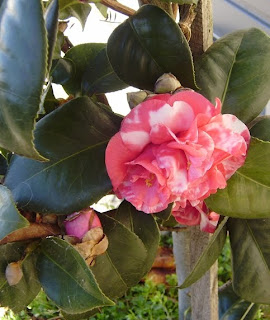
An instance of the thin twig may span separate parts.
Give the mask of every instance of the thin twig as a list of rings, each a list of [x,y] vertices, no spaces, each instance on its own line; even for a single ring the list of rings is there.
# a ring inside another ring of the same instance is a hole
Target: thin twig
[[[130,16],[134,15],[136,11],[133,9],[122,4],[115,0],[101,0],[100,3],[112,9],[125,15]]]

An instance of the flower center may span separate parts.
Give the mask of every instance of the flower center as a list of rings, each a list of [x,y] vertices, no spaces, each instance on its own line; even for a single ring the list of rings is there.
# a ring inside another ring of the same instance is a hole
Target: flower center
[[[151,187],[153,185],[153,181],[155,177],[155,175],[151,173],[149,177],[150,178],[145,179],[145,183],[147,187]]]
[[[191,165],[191,163],[188,159],[187,162],[187,169],[188,171]]]

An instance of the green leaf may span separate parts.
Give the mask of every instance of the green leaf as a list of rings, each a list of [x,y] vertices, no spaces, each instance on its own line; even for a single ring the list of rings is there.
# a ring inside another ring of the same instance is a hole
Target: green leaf
[[[196,89],[193,64],[191,52],[188,44],[180,28],[169,15],[157,6],[149,5],[145,5],[138,10],[136,14],[132,16],[114,30],[108,41],[107,51],[110,62],[114,70],[121,80],[128,84],[139,88],[153,91],[155,82],[162,74],[170,72],[176,76],[183,86]]]
[[[7,188],[2,185],[0,185],[0,240],[7,236],[9,234],[18,229],[23,228],[28,226],[29,224],[28,220],[23,217],[19,212],[17,209],[11,193]]]
[[[72,48],[66,53],[65,58],[70,59],[73,63],[75,68],[75,72],[70,80],[64,85],[64,89],[70,94],[76,95],[81,94],[81,84],[84,73],[86,69],[90,62],[94,60],[98,53],[104,48],[105,48],[106,44],[100,43],[88,43],[84,44],[78,45]]]
[[[107,108],[98,106],[85,96],[70,101],[41,119],[38,123],[36,129],[36,143],[38,147],[51,161],[44,163],[16,156],[12,158],[9,170],[4,183],[11,189],[15,200],[19,207],[32,211],[43,213],[68,214],[86,207],[94,203],[111,190],[111,183],[105,167],[105,148],[110,138],[118,131],[121,119]]]
[[[122,296],[126,291],[126,290],[139,282],[143,276],[145,271],[145,263],[147,256],[147,252],[141,239],[121,223],[105,214],[100,214],[99,217],[103,227],[104,232],[108,238],[109,242],[109,246],[105,254],[97,257],[94,267],[91,268],[103,292],[110,298],[116,298]]]
[[[39,109],[40,98],[45,77],[47,56],[46,32],[44,26],[42,6],[41,1],[35,0],[5,0],[1,6],[0,17],[1,28],[0,39],[0,106],[0,145],[6,149],[19,154],[35,159],[44,160],[42,156],[38,154],[33,144],[33,130],[36,116]]]
[[[89,319],[93,320],[90,318],[95,315],[95,314],[100,312],[101,309],[100,308],[96,308],[92,310],[84,313],[72,314],[66,313],[65,311],[61,310],[61,314],[62,314],[65,320],[76,320]]]
[[[50,68],[53,54],[56,40],[57,36],[58,24],[58,0],[52,0],[46,9],[44,17],[46,29],[47,30],[48,46],[48,58],[47,65],[48,71]]]
[[[250,130],[250,134],[255,137],[261,140],[266,141],[270,141],[270,116],[262,116],[264,117],[259,117],[254,121],[253,125]]]
[[[59,19],[64,20],[73,17],[77,18],[81,24],[82,28],[83,29],[84,29],[86,21],[91,10],[91,6],[88,3],[80,2],[77,0],[59,0],[59,6],[60,10],[59,15]]]
[[[106,20],[108,16],[108,7],[100,3],[95,3],[95,5],[99,11],[103,16]]]
[[[197,281],[207,272],[217,259],[221,252],[224,246],[226,239],[227,232],[226,225],[228,218],[224,218],[217,228],[215,232],[211,238],[208,244],[191,272],[180,287],[181,290],[188,287]]]
[[[43,106],[46,114],[47,114],[53,111],[59,106],[60,102],[60,101],[56,99],[53,93],[52,85],[49,89],[44,101],[44,105]]]
[[[246,219],[265,218],[270,217],[270,204],[269,200],[270,196],[270,142],[267,142],[252,138],[250,144],[245,164],[228,180],[226,188],[218,191],[205,200],[208,207],[212,210],[226,216]]]
[[[230,219],[228,224],[232,253],[233,284],[233,288],[237,295],[246,300],[256,303],[270,304],[270,233],[270,219],[244,220],[246,219]]]
[[[201,93],[214,103],[216,97],[220,98],[223,105],[222,109],[222,113],[229,113],[235,115],[244,122],[248,123],[256,117],[263,109],[270,98],[270,93],[269,89],[270,83],[270,39],[265,33],[257,29],[253,29],[238,31],[228,35],[215,42],[204,54],[198,62],[196,66],[196,79],[200,88],[202,89]]]
[[[154,217],[160,219],[162,223],[165,222],[170,219],[172,212],[173,203],[172,203],[164,210],[154,214]]]
[[[94,59],[90,63],[86,69],[83,76],[82,81],[82,86],[84,94],[91,95],[97,93],[105,93],[120,90],[126,88],[128,85],[118,78],[113,69],[109,61],[107,55],[105,47],[104,49],[100,51]]]
[[[63,240],[56,238],[50,238],[42,241],[40,251],[37,262],[38,276],[41,284],[45,292],[60,308],[69,313],[81,313],[92,309],[96,307],[109,306],[115,304],[103,294],[98,285],[91,271],[84,260],[75,248]]]
[[[159,244],[159,229],[153,215],[145,213],[141,211],[137,211],[129,202],[123,201],[113,216],[114,220],[115,219],[124,225],[132,232],[136,234],[142,241],[144,245],[147,252],[147,256],[144,263],[144,267],[143,276],[149,272],[153,264],[157,251]]]
[[[259,305],[244,300],[237,295],[233,290],[231,283],[227,283],[219,289],[219,320],[253,320],[259,308]]]
[[[37,256],[36,256],[35,252],[30,253],[24,258],[27,245],[26,243],[18,242],[16,243],[11,243],[0,246],[0,257],[1,255],[0,264],[0,302],[1,306],[6,306],[12,309],[16,313],[20,311],[26,307],[36,296],[40,290],[40,285],[37,277],[35,265]],[[18,261],[23,259],[22,266],[23,276],[17,285],[11,286],[8,285],[5,275],[5,271],[8,264],[9,263]]]
[[[58,31],[56,40],[54,48],[53,57],[51,58],[56,59],[61,59],[61,49],[64,43],[64,39],[65,40],[63,32],[59,31]]]
[[[54,61],[55,66],[53,67],[52,74],[52,81],[55,83],[63,85],[69,81],[72,77],[75,71],[75,68],[72,61],[69,59],[63,58],[65,59],[60,58],[60,59]]]

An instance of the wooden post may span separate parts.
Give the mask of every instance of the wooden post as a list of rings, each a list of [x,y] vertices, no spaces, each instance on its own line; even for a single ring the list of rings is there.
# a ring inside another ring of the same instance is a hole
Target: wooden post
[[[192,24],[191,29],[191,38],[189,43],[194,59],[203,54],[213,42],[213,19],[212,0],[199,0],[198,4],[195,10],[196,17]]]
[[[194,320],[200,319],[201,320],[218,320],[218,292],[217,269],[217,261],[208,272],[196,283],[191,288],[191,296],[192,318]],[[195,10],[196,16],[191,28],[191,33],[190,46],[195,60],[206,51],[213,41],[213,21],[212,0],[200,0]],[[211,235],[201,232],[198,227],[191,229],[191,235],[190,239],[191,243],[191,266],[193,267],[210,240]]]
[[[218,320],[218,292],[217,269],[217,261],[212,267],[201,279],[191,286],[189,290],[191,298],[191,320]],[[213,43],[213,28],[212,5],[212,0],[199,0],[198,4],[195,10],[196,16],[191,27],[191,37],[189,42],[194,59],[195,60]],[[188,250],[185,255],[186,262],[188,260],[190,264],[189,268],[192,270],[196,262],[209,242],[211,235],[200,231],[199,227],[191,227],[190,232],[179,235],[175,233],[173,237],[176,247],[174,250],[176,257],[177,270],[179,282],[181,284],[183,276],[186,274],[188,267],[186,263],[185,264],[184,268],[181,268],[181,258],[180,261],[176,250],[180,251],[179,245]],[[180,303],[179,314],[179,320],[184,320]],[[188,249],[187,246],[186,241],[190,241],[190,245]],[[180,289],[179,296],[183,296]],[[185,237],[186,242],[181,238]],[[181,240],[183,243],[181,246]]]
[[[218,320],[218,284],[217,273],[218,267],[216,262],[206,274],[199,280],[191,286],[191,300],[192,320]],[[191,229],[190,244],[191,267],[193,267],[197,261],[210,240],[211,235],[204,233],[200,231],[199,227],[194,227]]]

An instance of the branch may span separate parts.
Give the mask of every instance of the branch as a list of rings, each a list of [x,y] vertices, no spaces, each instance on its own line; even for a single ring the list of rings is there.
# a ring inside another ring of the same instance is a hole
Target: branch
[[[19,229],[13,232],[4,238],[0,241],[0,245],[12,242],[23,241],[38,238],[44,238],[48,236],[53,236],[60,235],[61,231],[58,225],[54,224],[36,223],[29,223],[31,224],[27,227]]]
[[[115,0],[101,0],[100,3],[112,9],[125,15],[130,16],[134,15],[136,11],[135,10],[120,3]]]

